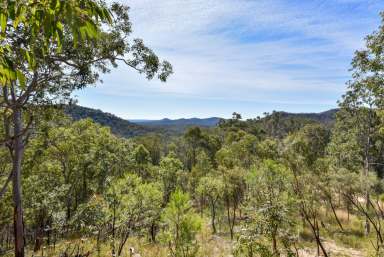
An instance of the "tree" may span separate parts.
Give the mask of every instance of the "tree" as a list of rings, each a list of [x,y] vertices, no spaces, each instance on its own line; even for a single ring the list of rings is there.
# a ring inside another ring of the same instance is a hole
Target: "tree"
[[[122,178],[110,182],[110,186],[105,196],[110,207],[110,222],[112,229],[112,254],[117,254],[117,256],[121,256],[124,246],[132,232],[145,228],[150,229],[159,218],[162,204],[163,196],[159,185],[151,183],[143,183],[141,179],[137,175],[127,174]],[[116,239],[119,238],[119,241],[116,248]]]
[[[378,180],[376,174],[369,173],[368,177],[358,175],[355,173],[350,173],[340,179],[340,184],[345,186],[343,193],[343,197],[347,199],[352,206],[367,220],[372,227],[376,238],[375,242],[371,242],[372,246],[375,248],[376,256],[382,256],[384,252],[384,234],[382,226],[384,209],[383,210],[382,200],[380,196],[383,192],[383,186],[382,181]],[[367,189],[370,196],[368,206],[362,201],[361,201],[367,193]]]
[[[367,179],[372,169],[377,169],[373,153],[374,146],[378,144],[375,139],[376,134],[382,128],[382,124],[377,124],[378,118],[383,116],[384,99],[383,95],[384,69],[384,63],[383,59],[384,53],[383,45],[384,27],[384,13],[381,13],[382,21],[378,29],[370,35],[366,36],[366,41],[365,48],[356,52],[352,62],[352,80],[348,82],[348,89],[341,102],[340,106],[352,115],[354,121],[351,128],[354,129],[360,143],[363,163],[363,173]],[[369,196],[367,187],[366,202],[366,208],[369,208]],[[366,219],[366,232],[369,233],[369,221]]]
[[[242,168],[235,167],[231,169],[219,168],[219,170],[221,173],[224,185],[223,197],[226,210],[228,226],[229,228],[231,239],[235,238],[234,237],[234,228],[236,223],[237,211],[239,210],[241,203],[243,199],[246,188],[245,177],[245,172]]]
[[[97,235],[96,242],[96,247],[98,252],[100,252],[100,241],[103,230],[105,230],[108,223],[108,205],[105,199],[100,195],[93,195],[89,201],[80,205],[77,211],[73,217],[71,222],[76,226],[80,227],[80,231],[82,235],[86,235],[91,236],[95,234]]]
[[[358,130],[355,123],[357,122],[354,115],[348,112],[344,109],[341,109],[336,115],[336,119],[335,124],[332,130],[330,142],[326,150],[328,156],[331,161],[332,166],[333,166],[337,169],[346,169],[352,172],[359,172],[363,164],[363,158],[362,145],[358,135]]]
[[[318,177],[322,175],[312,170],[316,166],[316,162],[313,162],[313,157],[311,153],[308,153],[309,146],[305,136],[300,131],[285,138],[282,154],[282,161],[291,173],[293,178],[292,183],[292,190],[298,203],[298,208],[304,224],[308,224],[314,237],[315,238],[319,254],[321,249],[324,256],[328,256],[327,250],[326,250],[321,238],[319,224],[321,218],[320,214],[322,198],[321,183],[321,179]]]
[[[161,135],[155,134],[145,134],[147,135],[136,138],[136,142],[143,145],[149,151],[151,159],[153,165],[159,165],[162,154],[162,148],[163,144]]]
[[[258,143],[257,146],[256,154],[258,158],[262,160],[267,159],[275,160],[279,158],[279,143],[278,141],[273,139],[268,138]]]
[[[70,0],[66,1],[48,0],[41,1],[7,0],[0,3],[0,54],[0,82],[2,89],[0,96],[0,107],[3,113],[4,129],[4,139],[0,142],[9,148],[12,158],[13,167],[12,171],[15,220],[15,257],[24,256],[24,238],[21,181],[21,168],[26,141],[26,137],[34,120],[38,106],[45,106],[50,103],[61,101],[68,98],[72,90],[81,88],[98,80],[100,72],[109,72],[108,65],[116,67],[119,61],[146,75],[149,80],[157,75],[160,80],[165,81],[172,71],[171,65],[167,62],[160,62],[157,56],[138,39],[131,43],[127,41],[131,32],[131,26],[127,12],[127,7],[117,4],[108,7],[102,1],[90,0]]]
[[[190,155],[188,159],[187,166],[190,171],[191,171],[196,162],[197,150],[202,144],[203,136],[200,127],[193,127],[188,129],[184,136],[185,141],[186,139],[187,144],[189,147],[188,155]]]
[[[247,183],[249,190],[249,201],[247,205],[248,212],[254,220],[254,226],[251,230],[251,233],[265,237],[271,242],[272,246],[271,252],[276,256],[280,256],[279,247],[279,241],[287,249],[287,243],[294,232],[295,201],[291,187],[292,177],[288,170],[283,165],[271,160],[265,160],[260,166],[253,168],[247,179]],[[262,244],[262,240],[258,243]]]
[[[180,160],[178,159],[177,158],[173,152],[172,152],[165,157],[160,161],[159,171],[159,175],[162,182],[163,189],[164,195],[164,204],[168,203],[169,200],[171,195],[175,190],[180,183],[180,175],[183,171],[182,170],[183,166]]]
[[[134,150],[133,154],[135,159],[135,163],[137,167],[137,171],[140,176],[144,178],[149,178],[151,174],[147,174],[150,172],[148,172],[151,161],[150,155],[149,151],[144,147],[146,146],[139,144]]]
[[[170,201],[164,211],[162,216],[162,220],[165,226],[163,234],[163,241],[167,243],[172,257],[192,257],[196,256],[199,248],[196,238],[196,234],[201,228],[201,222],[198,215],[193,211],[188,193],[183,193],[179,188],[170,196]]]
[[[196,165],[193,167],[191,172],[189,175],[189,189],[188,189],[194,199],[196,191],[200,181],[203,177],[208,176],[212,173],[213,169],[213,164],[212,166],[211,160],[205,151],[201,150],[197,155],[196,161]]]
[[[207,198],[208,202],[210,206],[211,216],[211,220],[212,230],[214,234],[217,232],[216,225],[215,226],[217,208],[220,200],[222,199],[224,190],[224,184],[221,178],[218,178],[214,176],[208,176],[200,179],[199,186],[198,184],[197,190],[198,194],[202,197]]]

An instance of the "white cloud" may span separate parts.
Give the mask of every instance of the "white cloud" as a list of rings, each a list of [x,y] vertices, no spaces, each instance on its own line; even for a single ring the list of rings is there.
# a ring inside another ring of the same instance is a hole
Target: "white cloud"
[[[127,72],[125,67],[104,77],[105,85],[96,90],[101,93],[115,92],[120,95],[144,94],[162,94],[180,96],[185,95],[192,98],[211,98],[249,100],[259,100],[265,95],[271,97],[263,101],[278,102],[302,101],[307,92],[320,92],[323,98],[314,98],[315,94],[308,95],[303,102],[328,102],[327,95],[333,100],[344,91],[344,83],[348,78],[349,62],[355,49],[363,47],[363,37],[377,27],[379,21],[378,12],[384,5],[377,1],[349,0],[313,0],[309,1],[263,0],[120,0],[131,7],[130,14],[133,23],[134,37],[140,37],[162,57],[170,61],[174,66],[175,73],[165,85],[156,81],[146,82],[143,77],[133,72]]]

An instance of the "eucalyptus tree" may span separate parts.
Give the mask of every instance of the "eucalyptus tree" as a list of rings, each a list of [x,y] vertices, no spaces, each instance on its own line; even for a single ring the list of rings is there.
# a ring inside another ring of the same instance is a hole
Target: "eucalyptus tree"
[[[316,165],[312,158],[312,153],[308,153],[309,149],[307,140],[300,131],[286,137],[283,143],[282,156],[282,161],[291,173],[292,177],[292,190],[297,200],[297,206],[303,221],[303,225],[308,224],[316,241],[318,253],[322,252],[324,256],[329,256],[325,247],[322,241],[321,233],[319,225],[321,222],[321,204],[322,202],[321,181],[318,174],[313,169]]]
[[[343,197],[350,203],[353,208],[368,221],[371,226],[377,240],[372,240],[371,244],[375,251],[375,256],[382,256],[384,252],[384,232],[382,227],[383,219],[383,212],[384,212],[382,203],[383,185],[382,181],[378,179],[374,173],[370,173],[367,177],[354,173],[348,173],[341,177],[338,178],[341,186],[343,186]],[[367,193],[367,189],[370,196],[368,206],[362,201]]]
[[[350,114],[350,117],[353,121],[350,128],[353,132],[360,146],[360,157],[363,169],[363,173],[367,179],[370,171],[377,169],[377,162],[375,159],[375,148],[379,143],[376,137],[382,126],[379,122],[379,118],[383,116],[384,100],[384,91],[383,87],[384,77],[384,51],[383,47],[384,27],[384,15],[382,12],[382,23],[376,31],[366,37],[366,43],[363,49],[355,52],[355,55],[352,61],[352,80],[348,82],[348,88],[340,104],[341,108]],[[369,207],[369,194],[367,188],[366,199],[366,206]],[[367,219],[366,224],[366,232],[369,233],[369,223]]]
[[[130,235],[134,232],[140,232],[140,230],[144,228],[151,229],[154,223],[160,219],[160,215],[163,197],[159,185],[152,183],[143,183],[142,179],[136,175],[131,174],[127,174],[122,178],[116,179],[111,181],[108,190],[105,194],[107,201],[109,204],[109,224],[111,224],[112,230],[112,255],[121,256],[125,245]],[[117,243],[115,242],[119,239]]]
[[[149,152],[150,154],[150,158],[153,165],[158,165],[162,156],[163,152],[164,140],[161,135],[153,133],[149,134],[147,134],[144,136],[136,137],[135,140],[138,144],[142,144]]]
[[[197,152],[197,151],[200,146],[201,148],[204,143],[204,139],[205,139],[202,131],[200,127],[193,127],[188,129],[184,135],[184,138],[186,142],[188,147],[188,151],[187,153],[188,157],[187,162],[187,169],[191,171],[196,162]]]
[[[295,207],[296,203],[291,186],[293,180],[292,175],[283,165],[272,160],[266,160],[257,167],[253,168],[247,179],[247,183],[249,190],[250,197],[247,206],[252,217],[254,219],[255,225],[252,231],[262,237],[266,237],[271,243],[272,247],[272,251],[276,257],[280,255],[279,249],[284,248],[279,246],[279,242],[284,246],[290,236],[294,235],[294,227]]]
[[[240,209],[241,204],[244,198],[246,188],[245,177],[245,170],[239,167],[235,167],[230,169],[221,167],[218,168],[221,174],[224,186],[223,197],[225,207],[226,211],[227,220],[231,239],[235,238],[234,237],[234,228],[236,224],[237,213]]]
[[[211,214],[211,222],[212,230],[214,234],[217,232],[216,225],[216,221],[217,209],[221,201],[222,201],[224,189],[224,184],[221,178],[219,177],[215,177],[211,175],[212,176],[208,176],[201,178],[198,186],[197,189],[198,194],[202,197],[207,199],[209,206]]]
[[[167,156],[162,158],[160,162],[159,169],[159,179],[162,183],[164,200],[164,205],[167,204],[170,198],[171,194],[175,191],[177,187],[181,187],[182,186],[186,187],[188,185],[182,185],[180,179],[182,178],[181,174],[184,173],[183,169],[183,165],[181,161],[176,157],[175,153],[171,152]]]
[[[162,215],[162,219],[164,226],[164,230],[162,234],[162,239],[168,246],[170,252],[170,256],[175,257],[193,257],[197,256],[199,246],[196,237],[201,228],[201,221],[198,215],[194,211],[192,207],[190,198],[188,194],[182,192],[179,188],[170,196],[170,200]]]
[[[256,147],[256,156],[259,157],[257,158],[262,160],[266,159],[277,160],[280,156],[280,150],[279,141],[276,140],[271,138],[268,138],[258,143]]]
[[[242,130],[237,131],[231,131],[226,134],[225,139],[225,145],[224,143],[225,148],[229,150],[233,157],[231,157],[233,162],[237,162],[234,164],[245,168],[249,168],[255,160],[256,150],[258,141],[257,137],[253,135]],[[223,158],[224,156],[217,155],[217,157]]]
[[[108,230],[109,214],[108,204],[104,197],[100,195],[95,194],[90,198],[88,202],[84,203],[79,206],[78,210],[73,217],[71,222],[80,229],[78,231],[87,236],[92,236],[96,234],[96,249],[98,252],[99,257],[100,255],[100,244],[103,234]]]
[[[147,178],[146,179],[150,178],[151,175],[149,171],[149,167],[151,162],[150,152],[146,149],[144,145],[141,144],[136,147],[135,148],[133,152],[135,163],[137,167],[136,170],[139,175],[143,178]]]
[[[189,187],[188,189],[194,199],[196,197],[195,193],[201,179],[204,177],[211,175],[214,169],[210,158],[206,153],[206,152],[202,150],[197,155],[196,161],[196,165],[192,168],[189,179]]]
[[[129,8],[119,4],[106,5],[103,1],[93,0],[70,0],[66,1],[50,0],[37,1],[21,0],[7,0],[0,3],[0,82],[2,89],[0,104],[4,122],[4,137],[0,142],[8,147],[12,157],[13,167],[12,171],[14,204],[15,210],[15,256],[24,256],[22,196],[21,187],[21,167],[25,145],[25,140],[36,115],[34,111],[38,106],[59,102],[69,98],[71,92],[75,89],[82,88],[97,81],[100,73],[109,72],[109,65],[116,67],[118,63],[122,63],[145,75],[149,80],[156,76],[164,82],[172,72],[172,66],[167,62],[160,62],[158,57],[138,38],[130,42],[131,26],[127,12]]]
[[[335,130],[332,137],[333,140],[330,145],[329,152],[332,157],[334,164],[337,168],[348,168],[352,171],[361,171],[365,178],[368,179],[369,173],[373,171],[380,173],[382,160],[383,149],[382,145],[383,139],[379,132],[380,124],[376,106],[374,104],[369,92],[352,82],[351,87],[360,87],[348,91],[342,102],[342,109],[337,116]],[[369,188],[367,187],[365,198],[367,208],[369,208]],[[366,219],[366,234],[370,233],[370,223]],[[345,129],[339,130],[340,127]]]

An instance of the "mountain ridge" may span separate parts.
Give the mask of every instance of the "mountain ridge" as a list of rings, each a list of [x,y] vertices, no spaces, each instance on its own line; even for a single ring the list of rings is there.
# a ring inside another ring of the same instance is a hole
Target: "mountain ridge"
[[[209,128],[210,127],[215,127],[222,118],[217,117],[205,118],[188,118],[172,119],[166,118],[159,120],[144,120],[146,119],[127,120],[110,113],[98,109],[94,109],[77,105],[69,105],[64,107],[64,112],[75,120],[89,118],[103,126],[110,127],[112,132],[117,135],[128,138],[143,135],[150,133],[177,134],[183,133],[188,127],[197,126]],[[335,119],[335,115],[338,109],[332,109],[318,113],[292,113],[281,111],[276,111],[260,119],[264,119],[269,116],[278,114],[283,118],[301,118],[315,121],[328,126],[333,124]]]
[[[190,125],[194,126],[195,125],[205,126],[207,127],[216,126],[218,123],[222,118],[217,117],[201,118],[194,117],[192,118],[185,118],[173,119],[165,118],[158,120],[145,120],[147,119],[135,120],[133,119],[128,121],[141,125],[154,126],[169,126],[182,125],[186,126]]]
[[[146,134],[154,131],[153,129],[146,127],[140,125],[135,123],[130,122],[115,115],[107,112],[103,112],[102,110],[85,107],[77,105],[68,105],[64,107],[64,112],[71,117],[75,121],[88,118],[92,119],[95,122],[103,126],[106,126],[111,128],[112,133],[124,137],[132,137]]]

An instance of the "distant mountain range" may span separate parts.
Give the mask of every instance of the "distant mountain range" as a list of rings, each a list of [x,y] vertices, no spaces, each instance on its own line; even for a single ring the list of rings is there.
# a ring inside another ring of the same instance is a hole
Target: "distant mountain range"
[[[110,127],[112,132],[117,135],[124,137],[132,137],[150,133],[179,134],[184,132],[186,128],[193,126],[209,127],[213,127],[217,125],[221,118],[216,117],[201,119],[197,118],[185,119],[177,119],[173,120],[169,119],[155,120],[126,120],[109,113],[103,112],[103,111],[76,105],[66,106],[64,111],[75,120],[89,118],[102,125]],[[331,110],[319,113],[300,113],[274,112],[280,114],[280,117],[285,118],[300,118],[312,120],[327,125],[327,126],[332,125],[335,119],[335,115],[338,109],[333,109]]]
[[[167,118],[159,120],[130,120],[130,122],[145,126],[195,126],[212,127],[217,125],[221,118],[215,117],[211,117],[213,118],[207,118],[203,119],[197,118],[184,119],[186,118],[172,120]]]

